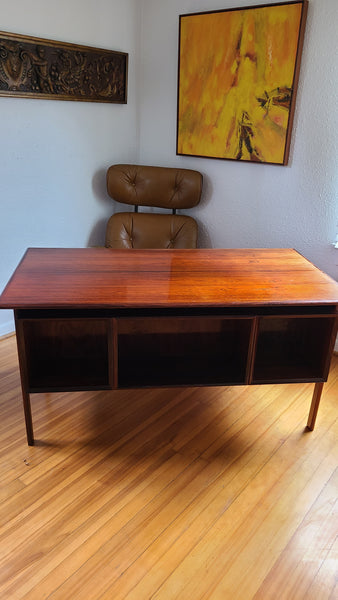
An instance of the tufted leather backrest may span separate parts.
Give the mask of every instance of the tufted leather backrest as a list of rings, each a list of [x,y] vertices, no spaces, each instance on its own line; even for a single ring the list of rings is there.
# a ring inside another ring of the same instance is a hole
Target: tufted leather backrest
[[[186,169],[123,164],[110,166],[107,172],[107,187],[109,195],[118,202],[139,206],[158,207],[172,209],[183,209],[195,207],[200,201],[202,189],[202,175],[197,171]]]

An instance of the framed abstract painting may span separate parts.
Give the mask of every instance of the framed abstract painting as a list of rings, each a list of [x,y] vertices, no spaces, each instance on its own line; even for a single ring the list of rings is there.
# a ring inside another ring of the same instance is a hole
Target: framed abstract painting
[[[179,21],[178,107],[177,112],[177,155],[183,155],[284,165],[288,165],[292,127],[308,3],[307,0],[296,1],[181,15]]]

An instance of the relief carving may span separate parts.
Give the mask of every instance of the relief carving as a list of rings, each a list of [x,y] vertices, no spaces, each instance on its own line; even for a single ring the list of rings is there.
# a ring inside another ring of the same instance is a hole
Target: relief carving
[[[0,95],[33,97],[104,102],[126,103],[126,88],[128,55],[124,53],[70,44],[11,34],[0,33]]]

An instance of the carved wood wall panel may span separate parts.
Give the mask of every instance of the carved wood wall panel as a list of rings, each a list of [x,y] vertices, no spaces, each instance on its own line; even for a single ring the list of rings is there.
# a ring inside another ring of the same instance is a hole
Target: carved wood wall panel
[[[108,50],[3,32],[0,32],[0,96],[23,97],[115,103],[127,103],[127,81],[128,57],[127,53]]]

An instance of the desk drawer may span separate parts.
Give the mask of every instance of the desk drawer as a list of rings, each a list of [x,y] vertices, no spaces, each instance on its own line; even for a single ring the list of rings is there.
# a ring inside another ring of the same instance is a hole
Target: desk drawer
[[[247,377],[247,365],[251,332],[253,319],[249,318],[205,317],[154,317],[150,319],[136,318],[122,318],[118,320],[118,387],[186,385],[204,385],[245,384]]]
[[[78,389],[101,389],[110,387],[110,366],[111,360],[109,346],[109,339],[110,321],[106,319],[49,318],[47,319],[29,319],[21,321],[21,328],[26,357],[27,378],[30,391],[49,391]]]
[[[252,383],[275,383],[282,382],[323,381],[327,379],[336,321],[335,317],[331,315],[315,315],[313,316],[288,316],[278,317],[274,316],[260,317],[258,324],[257,343]]]

